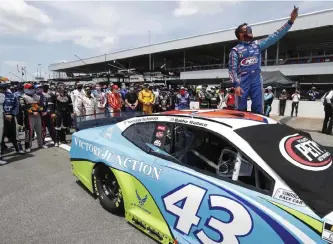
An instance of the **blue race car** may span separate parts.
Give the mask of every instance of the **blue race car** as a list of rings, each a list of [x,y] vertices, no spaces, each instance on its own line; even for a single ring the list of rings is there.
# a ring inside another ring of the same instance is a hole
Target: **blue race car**
[[[82,130],[73,134],[70,156],[73,174],[93,193],[97,194],[102,206],[111,213],[124,213],[127,221],[161,243],[228,243],[304,243],[308,244],[333,242],[333,171],[331,154],[323,147],[312,140],[308,133],[301,132],[266,117],[245,112],[226,110],[206,111],[175,111],[131,118],[109,125]]]

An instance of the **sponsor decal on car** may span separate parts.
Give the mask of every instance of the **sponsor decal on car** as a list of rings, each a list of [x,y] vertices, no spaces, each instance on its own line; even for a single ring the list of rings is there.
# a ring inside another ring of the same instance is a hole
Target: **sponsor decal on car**
[[[318,171],[324,170],[328,168],[332,165],[332,161],[331,154],[321,146],[312,140],[298,134],[293,134],[295,135],[290,135],[285,137],[280,141],[279,148],[281,153],[288,161],[296,166],[305,170]]]
[[[163,132],[156,132],[156,138],[163,138],[164,134]]]
[[[153,143],[153,145],[160,147],[162,144],[160,140],[155,140]]]
[[[153,117],[142,117],[128,120],[124,121],[125,125],[128,125],[136,123],[140,123],[153,121],[157,121],[159,118],[155,116],[151,116]]]
[[[254,64],[258,63],[258,59],[255,57],[247,57],[249,58],[245,58],[241,61],[240,65],[241,63],[241,66],[250,66]]]
[[[323,228],[322,239],[328,242],[329,243],[333,243],[333,223],[331,223],[325,222],[323,226]]]
[[[273,198],[275,198],[279,200],[287,202],[295,205],[302,206],[302,207],[307,206],[304,203],[294,192],[287,190],[279,188],[274,195]]]
[[[172,122],[179,123],[181,123],[195,126],[202,127],[207,127],[208,125],[209,124],[205,123],[193,120],[194,119],[182,118],[176,118],[172,120]]]
[[[72,137],[74,138],[74,145],[80,149],[88,152],[93,154],[98,158],[108,163],[112,166],[112,165],[116,165],[126,169],[138,172],[143,174],[156,180],[159,180],[162,170],[163,169],[151,165],[133,158],[113,153],[111,150],[99,147],[87,141],[80,139],[76,137]]]
[[[132,202],[131,205],[132,206],[139,208],[149,214],[151,214],[151,212],[147,210],[144,206],[146,202],[148,199],[148,194],[142,195],[140,195],[137,189],[135,191],[137,200],[139,201],[136,202]]]

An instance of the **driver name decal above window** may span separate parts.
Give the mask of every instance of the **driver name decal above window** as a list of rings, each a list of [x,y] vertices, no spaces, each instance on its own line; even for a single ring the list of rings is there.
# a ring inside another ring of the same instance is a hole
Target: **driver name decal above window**
[[[285,158],[290,162],[296,166],[305,170],[317,171],[321,171],[327,169],[332,165],[332,161],[331,154],[321,146],[316,143],[310,139],[305,137],[298,134],[293,134],[295,135],[290,135],[283,138],[280,142],[279,147],[280,151],[284,158]]]

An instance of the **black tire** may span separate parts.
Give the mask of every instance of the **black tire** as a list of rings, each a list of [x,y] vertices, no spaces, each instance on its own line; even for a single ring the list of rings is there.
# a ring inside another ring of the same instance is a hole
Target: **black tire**
[[[97,195],[101,204],[103,208],[110,212],[114,214],[120,214],[124,213],[124,204],[121,189],[114,175],[111,170],[106,165],[100,165],[95,168],[94,175],[94,183]]]

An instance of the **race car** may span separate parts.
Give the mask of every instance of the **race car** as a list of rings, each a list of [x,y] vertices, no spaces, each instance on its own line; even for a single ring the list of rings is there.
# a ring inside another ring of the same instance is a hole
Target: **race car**
[[[140,116],[120,121],[114,124],[82,130],[73,134],[70,156],[72,172],[90,192],[97,195],[102,206],[111,213],[124,213],[127,221],[160,243],[231,243],[320,243],[333,242],[333,172],[331,155],[324,147],[313,141],[308,133],[302,132],[263,116],[249,113],[223,109],[221,110],[173,111],[145,116]]]

